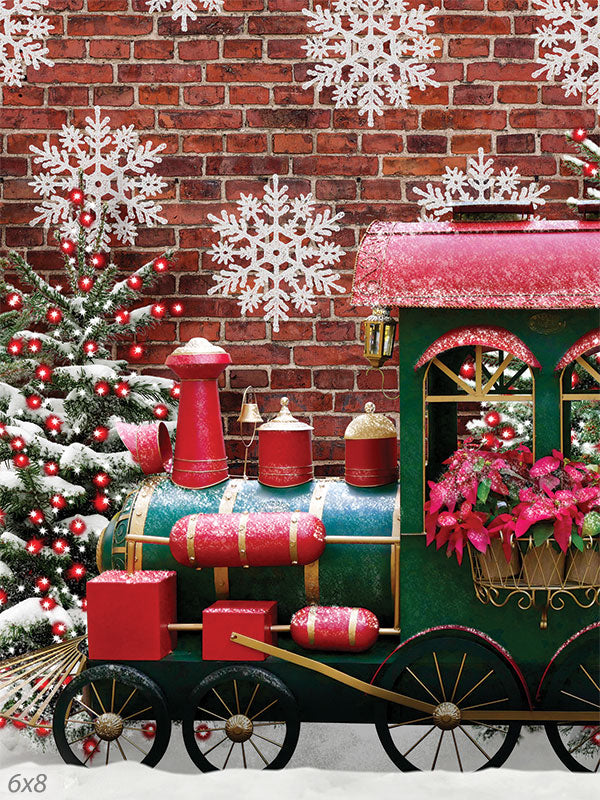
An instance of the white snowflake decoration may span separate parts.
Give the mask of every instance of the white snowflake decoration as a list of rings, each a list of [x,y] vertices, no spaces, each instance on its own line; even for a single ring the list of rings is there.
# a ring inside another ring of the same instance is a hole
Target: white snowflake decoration
[[[93,118],[87,116],[85,133],[71,125],[63,125],[59,138],[62,149],[45,141],[42,148],[31,146],[35,163],[40,163],[46,171],[36,175],[30,184],[43,199],[42,204],[34,208],[40,215],[29,223],[33,226],[42,222],[47,227],[61,223],[61,232],[64,236],[77,238],[79,227],[72,213],[72,207],[67,196],[70,190],[78,186],[82,174],[84,193],[89,206],[96,213],[96,220],[88,230],[87,241],[90,247],[95,243],[103,204],[107,209],[101,247],[108,249],[111,233],[122,243],[134,244],[137,234],[137,225],[152,226],[167,221],[158,215],[162,208],[152,199],[167,186],[158,174],[145,172],[163,159],[157,154],[167,146],[163,143],[153,148],[152,142],[141,144],[132,124],[111,131],[108,117],[101,118],[101,109],[95,106]]]
[[[0,0],[0,79],[10,86],[21,86],[25,76],[27,65],[37,70],[43,64],[53,67],[53,63],[47,56],[49,49],[42,44],[52,29],[52,23],[44,17],[37,14],[47,5],[49,0]]]
[[[587,99],[590,104],[596,103],[600,111],[600,7],[597,0],[533,0],[536,8],[548,23],[537,29],[536,39],[541,47],[551,48],[549,52],[540,56],[539,61],[543,66],[533,74],[534,78],[543,76],[552,81],[564,72],[562,84],[566,97],[579,93],[584,95],[587,88]]]
[[[311,19],[307,24],[321,35],[308,38],[305,48],[308,57],[318,62],[308,73],[309,81],[303,84],[304,88],[315,86],[319,92],[325,87],[334,86],[333,97],[336,108],[347,108],[356,104],[360,115],[368,115],[368,126],[373,128],[375,115],[382,115],[385,100],[394,107],[407,108],[410,98],[410,87],[440,86],[432,77],[434,70],[421,62],[432,57],[439,48],[433,39],[425,35],[428,26],[433,25],[431,17],[439,11],[438,7],[426,10],[423,5],[410,9],[407,0],[333,0],[334,11],[317,6],[314,11],[304,8],[303,13]]]
[[[167,8],[170,2],[172,2],[172,16],[175,21],[181,18],[181,26],[183,31],[187,31],[188,20],[193,21],[197,19],[199,7],[201,11],[223,13],[223,0],[146,0],[146,4],[150,12],[163,11]]]
[[[266,187],[263,202],[251,194],[243,196],[237,201],[239,217],[222,210],[221,218],[209,214],[209,220],[215,223],[212,230],[221,236],[209,251],[215,263],[227,266],[213,277],[217,285],[208,289],[208,294],[230,294],[239,292],[239,304],[244,314],[263,305],[265,321],[272,320],[274,331],[278,331],[280,320],[288,320],[289,302],[300,312],[310,312],[316,302],[314,298],[316,291],[330,296],[333,288],[342,293],[344,288],[335,283],[341,277],[328,267],[338,262],[343,253],[341,246],[325,240],[340,228],[336,222],[344,216],[341,212],[333,216],[329,209],[315,215],[312,194],[290,199],[287,194],[288,186],[279,187],[278,176],[274,175]]]
[[[434,220],[450,212],[453,203],[477,201],[482,202],[512,201],[522,203],[531,203],[534,208],[546,204],[541,196],[551,188],[548,184],[541,186],[534,182],[519,186],[522,180],[516,166],[506,167],[496,174],[493,158],[485,159],[483,147],[478,149],[478,158],[469,157],[466,172],[460,169],[447,167],[442,179],[443,187],[435,187],[429,182],[424,190],[415,187],[414,192],[422,198],[418,201],[422,208],[424,218]]]

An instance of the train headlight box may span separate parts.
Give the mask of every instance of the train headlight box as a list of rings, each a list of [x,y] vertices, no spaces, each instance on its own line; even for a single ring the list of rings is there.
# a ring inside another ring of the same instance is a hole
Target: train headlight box
[[[268,644],[277,644],[276,636],[270,628],[277,623],[277,601],[218,601],[203,610],[203,633],[202,654],[203,660],[242,661],[256,661],[265,659],[267,655],[231,641],[230,637],[232,632],[240,633]]]

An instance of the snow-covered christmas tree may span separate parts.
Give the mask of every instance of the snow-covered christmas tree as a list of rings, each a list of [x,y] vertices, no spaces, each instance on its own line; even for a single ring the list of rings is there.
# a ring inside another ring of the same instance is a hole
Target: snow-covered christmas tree
[[[129,308],[140,301],[140,290],[150,287],[169,266],[170,252],[153,260],[120,281],[108,254],[98,248],[103,239],[103,218],[96,221],[82,190],[75,188],[68,195],[71,212],[71,229],[78,229],[77,239],[60,238],[60,248],[64,256],[64,286],[52,285],[38,274],[16,251],[0,262],[0,293],[9,309],[0,315],[0,592],[0,659],[44,646],[85,632],[85,581],[95,573],[95,538],[142,474],[119,439],[115,426],[118,421],[145,422],[173,418],[178,389],[170,380],[135,373],[125,360],[112,358],[112,347],[133,340],[128,353],[133,361],[143,355],[143,348],[133,337],[166,315],[165,303]],[[89,246],[87,233],[93,222],[98,232],[95,248]],[[8,277],[16,274],[17,288]]]

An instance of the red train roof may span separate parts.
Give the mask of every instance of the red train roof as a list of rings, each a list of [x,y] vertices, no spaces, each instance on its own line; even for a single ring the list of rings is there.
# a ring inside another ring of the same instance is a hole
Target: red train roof
[[[385,305],[419,308],[571,309],[600,307],[600,221],[583,221],[528,220],[517,222],[375,222],[369,228],[360,246],[356,263],[352,301],[358,305]]]

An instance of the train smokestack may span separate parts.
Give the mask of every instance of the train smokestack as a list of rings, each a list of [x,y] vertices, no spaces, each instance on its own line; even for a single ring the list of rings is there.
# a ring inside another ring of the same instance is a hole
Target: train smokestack
[[[204,488],[228,479],[228,472],[217,382],[220,375],[231,362],[231,357],[223,349],[198,336],[179,347],[167,358],[166,363],[181,380],[180,399],[175,450],[173,461],[172,481],[177,485],[187,488]]]

